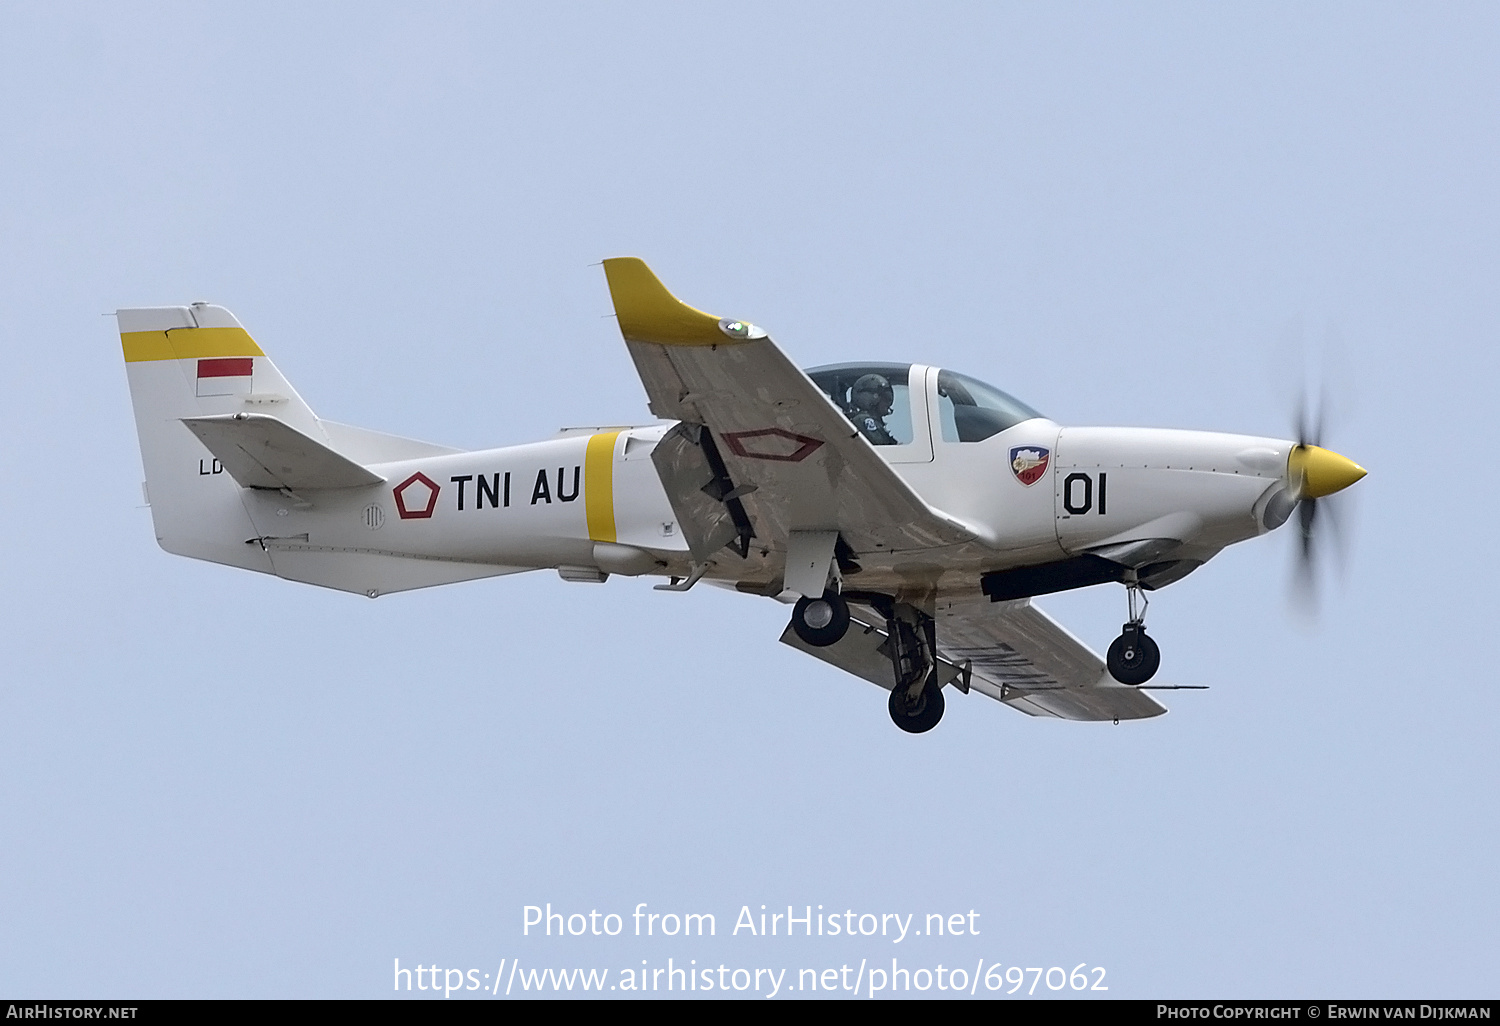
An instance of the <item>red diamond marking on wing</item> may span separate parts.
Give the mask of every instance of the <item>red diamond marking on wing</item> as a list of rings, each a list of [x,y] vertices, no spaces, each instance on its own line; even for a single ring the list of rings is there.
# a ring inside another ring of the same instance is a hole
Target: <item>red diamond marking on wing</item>
[[[426,519],[433,515],[440,490],[440,486],[421,472],[413,474],[392,490],[400,519]]]
[[[737,455],[746,458],[799,463],[823,444],[822,440],[787,431],[778,427],[752,431],[729,433],[723,436],[731,451]]]

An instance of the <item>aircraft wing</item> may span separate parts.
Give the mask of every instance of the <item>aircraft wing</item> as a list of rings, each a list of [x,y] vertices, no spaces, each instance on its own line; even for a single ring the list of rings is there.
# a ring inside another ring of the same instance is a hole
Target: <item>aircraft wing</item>
[[[1145,691],[1115,682],[1102,658],[1027,599],[994,603],[983,597],[939,600],[935,613],[939,651],[954,664],[971,664],[971,688],[1032,715],[1075,720],[1141,719],[1160,715],[1167,710]]]
[[[614,258],[603,262],[619,324],[656,416],[681,422],[659,444],[653,458],[695,557],[702,561],[728,543],[745,555],[751,539],[771,550],[786,550],[791,532],[822,532],[830,547],[835,532],[855,552],[924,549],[974,540],[976,529],[931,507],[908,486],[806,375],[760,329],[743,322],[717,318],[679,302],[639,258]]]
[[[964,688],[982,693],[1031,715],[1074,720],[1142,719],[1161,715],[1167,710],[1146,692],[1113,681],[1100,657],[1027,600],[991,604],[987,599],[939,600],[936,614],[939,683]],[[894,686],[894,671],[884,648],[886,632],[857,618],[844,638],[829,647],[814,647],[801,640],[789,626],[780,638],[781,642],[889,690]]]

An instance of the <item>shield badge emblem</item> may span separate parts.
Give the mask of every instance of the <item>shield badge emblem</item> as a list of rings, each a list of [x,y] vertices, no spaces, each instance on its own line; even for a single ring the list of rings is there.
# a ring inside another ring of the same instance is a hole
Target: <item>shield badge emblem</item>
[[[1032,446],[1021,446],[1010,449],[1011,468],[1016,478],[1025,486],[1030,486],[1042,478],[1048,468],[1050,457],[1050,450],[1044,447]]]

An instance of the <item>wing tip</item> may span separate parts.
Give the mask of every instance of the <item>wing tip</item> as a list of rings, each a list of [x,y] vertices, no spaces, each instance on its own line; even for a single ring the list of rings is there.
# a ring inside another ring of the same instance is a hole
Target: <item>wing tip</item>
[[[605,258],[603,266],[622,335],[629,341],[674,345],[699,346],[726,344],[744,340],[725,328],[721,319],[690,306],[673,295],[644,261],[636,257]]]

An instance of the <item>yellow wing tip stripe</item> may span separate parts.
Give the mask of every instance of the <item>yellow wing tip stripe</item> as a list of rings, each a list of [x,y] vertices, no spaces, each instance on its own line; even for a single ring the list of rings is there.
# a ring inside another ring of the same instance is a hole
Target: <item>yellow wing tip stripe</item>
[[[588,440],[585,457],[585,502],[588,533],[591,541],[615,543],[618,539],[614,511],[612,473],[616,443],[621,431],[593,434]]]
[[[720,319],[683,303],[672,294],[642,260],[632,257],[604,259],[603,264],[622,335],[630,341],[675,345],[703,346],[733,343],[738,340],[720,328]]]
[[[263,352],[243,328],[233,327],[216,327],[212,328],[184,328],[160,331],[121,332],[125,362],[145,362],[197,358],[249,356],[265,356]]]

